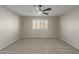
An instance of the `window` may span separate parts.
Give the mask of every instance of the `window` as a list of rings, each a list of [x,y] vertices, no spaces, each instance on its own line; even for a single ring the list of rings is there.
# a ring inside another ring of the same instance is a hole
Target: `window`
[[[33,23],[32,29],[36,31],[37,30],[38,31],[42,31],[40,30],[44,31],[48,30],[48,20],[46,18],[45,20],[43,19],[39,20],[41,19],[35,19],[31,22]]]

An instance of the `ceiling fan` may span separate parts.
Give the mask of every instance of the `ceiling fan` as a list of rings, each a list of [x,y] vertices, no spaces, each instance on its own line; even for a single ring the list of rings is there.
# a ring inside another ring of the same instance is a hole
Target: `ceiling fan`
[[[36,9],[38,14],[40,15],[41,14],[49,15],[50,14],[46,12],[52,10],[52,8],[47,8],[43,10],[42,9],[42,5],[34,5],[35,9]]]

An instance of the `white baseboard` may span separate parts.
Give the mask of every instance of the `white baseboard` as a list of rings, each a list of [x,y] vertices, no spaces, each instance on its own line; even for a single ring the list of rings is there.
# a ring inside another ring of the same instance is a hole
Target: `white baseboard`
[[[12,40],[7,42],[1,46],[0,45],[0,50],[8,46],[18,40],[20,39],[14,39],[16,40]]]
[[[79,47],[68,41],[63,39],[59,38],[60,39],[72,46],[77,49],[79,49]]]
[[[58,39],[56,38],[20,38],[23,39]]]
[[[57,39],[59,37],[21,37],[21,39]]]

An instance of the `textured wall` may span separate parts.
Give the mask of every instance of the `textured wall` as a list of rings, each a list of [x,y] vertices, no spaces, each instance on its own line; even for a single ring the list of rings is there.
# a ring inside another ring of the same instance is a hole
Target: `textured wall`
[[[18,39],[20,38],[20,17],[14,13],[7,9],[2,7],[1,5],[0,8],[0,49],[3,48],[12,43]]]
[[[59,33],[60,31],[59,36],[59,38],[62,39],[73,46],[79,49],[79,6],[78,6],[74,8],[73,9],[66,13],[61,16],[60,16],[59,29],[60,27]]]

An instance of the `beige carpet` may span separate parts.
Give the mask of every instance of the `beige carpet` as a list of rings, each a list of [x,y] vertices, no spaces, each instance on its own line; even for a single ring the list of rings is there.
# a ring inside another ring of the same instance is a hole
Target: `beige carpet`
[[[78,54],[79,52],[79,50],[78,50],[75,48],[69,45],[63,41],[58,39],[23,39],[19,40],[5,48],[1,50],[0,51],[1,54]]]

